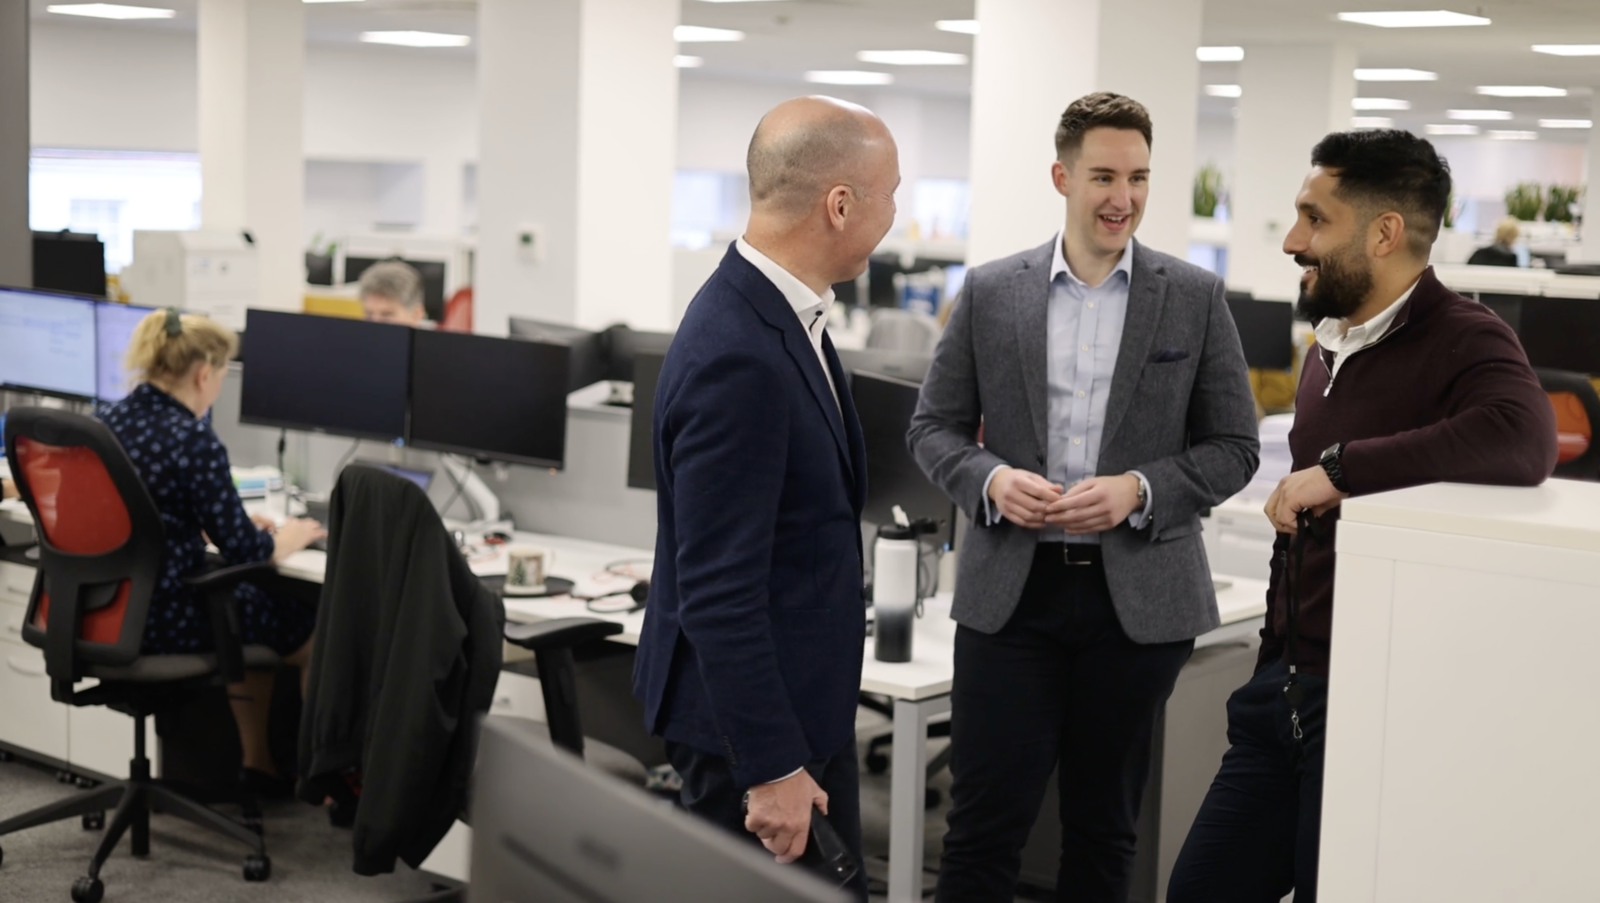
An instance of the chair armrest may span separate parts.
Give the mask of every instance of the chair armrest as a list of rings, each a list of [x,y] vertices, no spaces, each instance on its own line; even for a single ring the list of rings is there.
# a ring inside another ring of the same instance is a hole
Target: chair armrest
[[[213,630],[218,672],[225,683],[236,683],[243,680],[245,674],[242,631],[235,602],[234,591],[240,583],[250,578],[275,573],[275,565],[270,560],[236,565],[204,572],[183,578],[186,585],[199,591],[205,597]]]
[[[542,649],[568,648],[623,633],[623,625],[614,622],[600,619],[575,617],[548,620],[534,623],[507,623],[504,629],[504,638],[513,644],[536,652]]]

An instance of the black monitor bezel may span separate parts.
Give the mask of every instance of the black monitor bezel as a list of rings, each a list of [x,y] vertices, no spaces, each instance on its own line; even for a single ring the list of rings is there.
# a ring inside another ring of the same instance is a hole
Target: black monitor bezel
[[[92,403],[98,401],[98,333],[94,337],[95,347],[93,364],[95,373],[95,390],[87,395],[16,383],[0,382],[0,390],[35,395],[68,401]],[[82,293],[0,284],[0,291],[12,291],[51,296],[71,300],[83,301],[91,304],[108,303],[105,297]]]
[[[527,456],[494,450],[489,450],[428,439],[417,439],[413,434],[414,419],[412,407],[415,402],[415,366],[418,340],[425,342],[431,339],[421,337],[426,333],[440,334],[432,330],[418,330],[413,338],[408,383],[407,445],[415,449],[468,456],[478,460],[496,461],[558,471],[564,470],[567,434],[567,421],[570,411],[564,400],[570,392],[563,392],[563,410],[566,415],[561,418],[561,436],[562,458],[557,460]],[[471,335],[475,338],[494,341],[504,341],[558,348],[562,349],[568,357],[567,365],[570,369],[571,347],[561,342],[544,342],[531,339],[500,337],[461,333],[446,333],[456,335]]]

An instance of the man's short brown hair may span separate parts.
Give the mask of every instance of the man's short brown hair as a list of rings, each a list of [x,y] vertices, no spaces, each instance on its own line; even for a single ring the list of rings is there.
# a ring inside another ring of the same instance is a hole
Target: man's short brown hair
[[[1144,138],[1148,147],[1152,142],[1152,123],[1148,112],[1142,104],[1128,97],[1108,92],[1097,92],[1080,98],[1072,103],[1062,114],[1056,131],[1055,140],[1058,161],[1069,165],[1081,151],[1086,133],[1095,128],[1112,128],[1138,131]]]

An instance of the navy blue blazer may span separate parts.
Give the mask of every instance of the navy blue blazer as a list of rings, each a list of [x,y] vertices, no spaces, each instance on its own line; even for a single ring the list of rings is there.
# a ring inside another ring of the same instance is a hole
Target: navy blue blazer
[[[843,370],[829,338],[822,345],[838,394],[838,406],[800,319],[776,286],[732,247],[690,305],[666,356],[655,395],[654,442],[658,519],[654,573],[634,670],[634,686],[652,733],[728,760],[736,783],[747,786],[780,778],[814,760],[836,754],[852,741],[864,648],[864,614],[860,514],[866,491],[865,446]]]

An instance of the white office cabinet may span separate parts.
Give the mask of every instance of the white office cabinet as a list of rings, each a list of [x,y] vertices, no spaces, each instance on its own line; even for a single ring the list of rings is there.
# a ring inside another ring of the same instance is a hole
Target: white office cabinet
[[[0,741],[59,760],[66,760],[68,751],[68,708],[51,700],[42,651],[21,643],[0,639]],[[11,606],[4,606],[4,617],[11,617]]]
[[[63,706],[67,709],[68,741],[67,760],[73,767],[119,779],[128,778],[128,765],[133,756],[135,743],[134,718],[102,706]],[[156,743],[155,718],[146,718],[146,754],[151,762],[152,773],[158,776],[159,766]],[[91,679],[79,683],[75,689],[82,691],[98,683]]]
[[[502,669],[497,681],[490,713],[494,715],[525,718],[542,722],[546,719],[540,682],[537,678]]]
[[[1204,530],[1215,534],[1206,538],[1206,548],[1211,569],[1215,573],[1269,580],[1272,548],[1277,533],[1264,512],[1264,500],[1235,497],[1213,508]]]
[[[171,231],[135,230],[133,234],[134,255],[132,263],[123,271],[121,282],[133,304],[155,307],[172,306],[203,314],[235,330],[244,328],[245,309],[257,303],[259,292],[256,250],[240,233],[218,230]]]
[[[1593,850],[1600,848],[1600,781],[1595,777],[1594,752],[1600,742],[1599,659],[1592,650],[1600,629],[1600,484],[1553,480],[1535,489],[1434,485],[1346,501],[1338,535],[1319,896],[1334,901],[1492,903],[1514,900],[1594,900]]]

